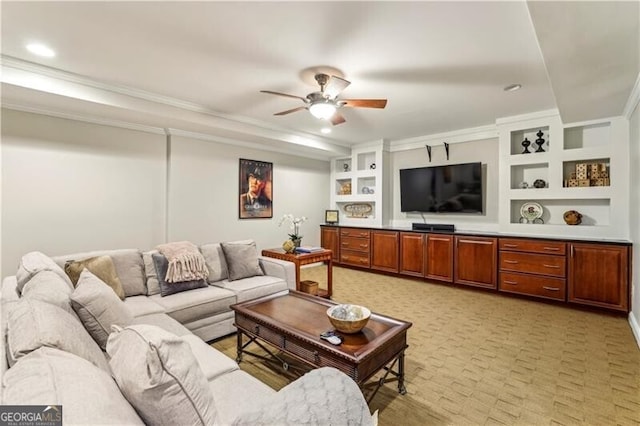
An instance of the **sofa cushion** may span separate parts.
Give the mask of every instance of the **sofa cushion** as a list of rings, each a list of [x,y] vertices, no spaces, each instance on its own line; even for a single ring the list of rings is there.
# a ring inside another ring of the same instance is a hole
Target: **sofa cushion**
[[[207,380],[210,381],[222,375],[239,369],[238,364],[223,353],[211,347],[196,335],[190,333],[182,337],[189,345],[195,357]]]
[[[228,269],[230,281],[236,280],[249,277],[264,275],[258,261],[258,255],[255,242],[251,240],[243,240],[245,241],[225,242],[221,243]]]
[[[154,253],[152,257],[156,271],[158,280],[160,287],[160,294],[164,297],[173,294],[198,288],[202,288],[207,286],[206,280],[202,279],[192,280],[170,283],[165,279],[169,265],[167,258],[163,255],[159,253]]]
[[[107,351],[110,356],[110,365],[115,379],[121,391],[147,424],[168,424],[212,425],[216,419],[215,402],[207,381],[188,344],[182,339],[157,327],[146,325],[133,325],[123,329],[117,330],[110,335],[107,346]]]
[[[7,322],[7,353],[9,364],[14,365],[18,359],[39,348],[45,346],[60,349],[82,357],[100,368],[108,372],[109,368],[105,358],[101,350],[77,319],[67,312],[51,304],[32,299],[20,299],[19,301],[11,302],[6,305],[8,311]]]
[[[123,301],[125,305],[131,314],[135,317],[152,314],[159,313],[164,313],[165,311],[164,307],[154,302],[150,297],[144,296],[134,296],[128,297]]]
[[[150,251],[146,251],[142,253],[147,287],[147,295],[151,296],[160,293],[160,286],[158,281],[158,277],[155,266],[152,256],[155,253],[160,253],[156,250],[152,250]]]
[[[145,271],[142,255],[138,249],[117,249],[115,250],[106,250],[87,252],[54,257],[53,260],[63,267],[68,260],[81,260],[93,257],[106,255],[111,257],[118,276],[123,287],[125,296],[147,295]]]
[[[177,336],[185,336],[192,335],[191,331],[181,324],[166,314],[164,313],[156,313],[154,314],[145,315],[134,318],[132,324],[139,325],[139,324],[156,326],[164,330]]]
[[[82,271],[86,268],[96,276],[108,285],[120,299],[124,299],[125,295],[123,287],[116,271],[111,257],[104,255],[81,260],[70,260],[65,265],[65,271],[69,276],[74,285],[76,287]]]
[[[211,243],[203,245],[199,248],[205,259],[206,264],[209,271],[209,274],[207,279],[210,284],[228,278],[228,271],[224,253],[220,244],[218,243]]]
[[[264,275],[266,276],[256,276],[234,281],[222,280],[211,285],[213,285],[233,291],[237,297],[237,303],[256,298],[269,295],[288,290],[287,283],[283,279]]]
[[[26,298],[39,300],[45,302],[50,303],[63,309],[73,315],[76,315],[70,303],[70,296],[73,291],[69,284],[56,273],[48,270],[44,270],[39,272],[28,281],[22,289],[22,297]]]
[[[17,285],[16,289],[21,295],[22,289],[27,282],[40,271],[50,271],[55,273],[61,277],[70,287],[73,291],[73,284],[62,268],[52,259],[40,252],[35,251],[26,254],[22,256],[16,275],[17,281]]]
[[[73,308],[82,322],[85,328],[103,350],[106,348],[107,339],[111,331],[111,325],[127,326],[133,322],[133,317],[125,306],[123,301],[118,298],[111,288],[87,269],[83,269],[75,289],[71,297],[71,301]]]
[[[16,405],[63,405],[63,424],[114,424],[143,425],[142,421],[124,397],[109,374],[83,359],[71,353],[43,346],[27,355],[3,375],[3,404]]]
[[[179,322],[185,324],[220,313],[231,311],[230,306],[236,302],[236,297],[234,293],[229,290],[212,286],[205,287],[185,292],[177,293],[163,298],[159,294],[149,297],[156,303],[162,306],[167,314]]]

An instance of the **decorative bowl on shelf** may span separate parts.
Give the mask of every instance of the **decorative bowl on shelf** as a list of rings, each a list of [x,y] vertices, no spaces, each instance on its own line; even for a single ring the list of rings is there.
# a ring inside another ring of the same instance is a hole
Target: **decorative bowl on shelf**
[[[327,315],[331,323],[336,330],[342,333],[349,334],[354,334],[360,332],[366,325],[372,312],[367,308],[362,306],[349,304],[341,304],[330,307],[327,311]]]

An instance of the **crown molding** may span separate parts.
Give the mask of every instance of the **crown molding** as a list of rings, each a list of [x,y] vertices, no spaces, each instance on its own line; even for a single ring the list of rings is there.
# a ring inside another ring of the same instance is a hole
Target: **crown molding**
[[[92,124],[101,125],[149,133],[155,134],[166,135],[166,129],[158,127],[149,126],[117,120],[113,120],[98,118],[94,116],[63,112],[40,107],[36,107],[13,103],[2,102],[2,108],[22,112],[44,115],[64,119],[78,121]]]
[[[638,73],[634,86],[626,103],[623,112],[623,116],[630,120],[633,113],[640,103],[640,73]]]
[[[433,143],[439,144],[443,142],[451,143],[460,143],[487,139],[498,138],[498,130],[496,124],[481,126],[477,127],[429,135],[394,141],[390,142],[390,152],[395,152],[416,149],[422,149],[426,145]]]
[[[220,113],[202,105],[121,85],[106,83],[91,79],[85,76],[22,60],[5,55],[0,55],[0,61],[3,71],[0,75],[1,82],[40,91],[47,90],[41,86],[37,87],[28,85],[29,79],[20,77],[38,76],[50,79],[54,82],[64,82],[73,85],[66,93],[67,87],[57,88],[56,94],[73,98],[77,97],[77,86],[93,89],[93,93],[84,100],[103,103],[107,105],[122,107],[127,101],[113,99],[113,94],[140,101],[147,101],[146,108],[158,111],[163,107],[176,108],[186,113],[193,113],[206,116],[208,120],[213,120],[213,125],[228,130],[253,136],[277,139],[294,144],[298,144],[331,151],[331,155],[335,155],[350,147],[351,144],[306,133],[294,131],[257,120],[244,117]],[[4,72],[8,69],[23,73],[24,74],[16,77]],[[111,96],[102,96],[106,92]]]

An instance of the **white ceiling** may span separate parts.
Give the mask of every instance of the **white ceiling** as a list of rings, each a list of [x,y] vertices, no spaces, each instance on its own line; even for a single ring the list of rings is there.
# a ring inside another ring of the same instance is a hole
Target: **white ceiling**
[[[221,138],[271,145],[275,149],[303,149],[310,143],[318,154],[331,155],[352,144],[382,139],[400,141],[416,137],[493,124],[497,118],[558,108],[565,123],[621,115],[640,71],[639,2],[331,2],[1,2],[2,25],[2,101],[5,106],[75,116],[93,116],[105,122],[118,121],[206,134]],[[273,113],[303,105],[299,100],[263,94],[259,90],[272,90],[303,96],[316,90],[310,70],[332,66],[353,83],[342,93],[344,98],[388,98],[386,110],[343,108],[346,123],[333,127],[331,135],[322,135],[319,130],[327,124],[302,111],[278,118]],[[46,43],[58,53],[53,59],[35,57],[24,48],[31,40]],[[517,82],[524,87],[518,92],[504,92],[502,87]]]

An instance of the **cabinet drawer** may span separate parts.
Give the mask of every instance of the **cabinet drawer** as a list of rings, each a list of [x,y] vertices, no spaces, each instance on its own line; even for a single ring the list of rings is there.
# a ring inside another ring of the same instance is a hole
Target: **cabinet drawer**
[[[512,239],[506,238],[500,238],[499,243],[499,249],[502,250],[518,251],[564,255],[566,254],[566,243],[557,241],[539,240]]]
[[[370,241],[367,239],[351,237],[342,237],[340,240],[340,245],[341,249],[357,251],[369,253]]]
[[[341,263],[364,267],[370,267],[370,258],[368,252],[366,253],[354,251],[346,250],[341,250],[340,261]]]
[[[566,296],[566,283],[564,279],[505,272],[500,272],[499,287],[499,291],[513,293],[523,294],[564,301]]]
[[[347,228],[345,229],[341,229],[340,234],[342,238],[346,237],[363,238],[369,239],[370,235],[370,231],[368,230],[356,229],[351,228]]]
[[[566,258],[562,256],[523,253],[500,251],[500,270],[507,271],[521,272],[554,276],[564,278],[566,275]]]

